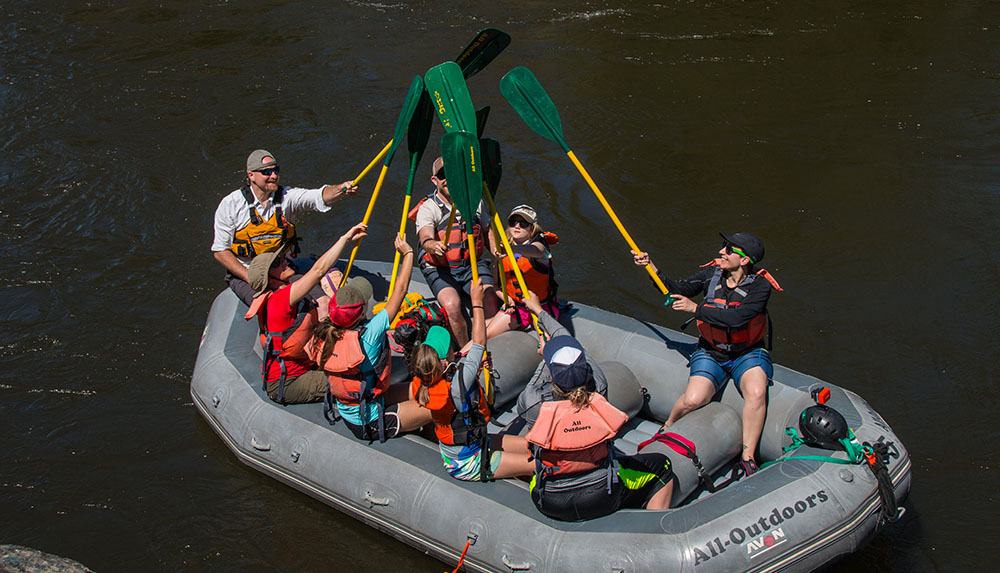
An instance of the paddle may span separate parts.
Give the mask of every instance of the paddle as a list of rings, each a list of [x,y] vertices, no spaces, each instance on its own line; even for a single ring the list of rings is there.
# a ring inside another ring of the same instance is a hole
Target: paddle
[[[487,105],[475,111],[476,121],[476,133],[477,137],[482,138],[488,117],[491,109],[489,105]]]
[[[563,138],[561,122],[556,107],[536,78],[528,68],[521,66],[511,70],[501,79],[500,88],[502,94],[529,127],[542,136],[559,144],[569,157],[605,209],[632,250],[636,252],[642,252],[625,229],[621,222],[592,179]],[[666,305],[672,304],[673,300],[668,290],[651,266],[647,264],[645,268],[659,289],[667,298]]]
[[[468,89],[460,67],[454,62],[445,62],[429,69],[424,76],[426,87],[440,119],[447,132],[463,131],[471,134],[475,132],[476,122],[476,115]]]
[[[473,134],[462,131],[451,131],[442,137],[441,148],[446,178],[453,205],[452,216],[456,210],[462,214],[464,226],[466,230],[472,275],[472,284],[475,285],[479,279],[475,239],[473,232],[473,226],[482,197],[484,185],[478,138]],[[492,404],[494,397],[490,373],[488,368],[483,377],[485,394],[488,403]],[[449,224],[448,231],[450,240],[451,228]]]
[[[425,88],[421,94],[416,110],[411,118],[407,131],[407,138],[409,157],[409,171],[399,231],[400,235],[404,235],[411,199],[414,180],[417,167],[428,142],[433,120],[434,110]],[[393,292],[400,262],[400,255],[398,250],[395,255],[390,283],[389,296]]]
[[[511,40],[510,36],[501,30],[493,28],[486,28],[478,33],[475,39],[471,41],[454,61],[461,67],[464,78],[471,77],[483,69],[510,44]],[[390,141],[353,181],[356,186],[380,160],[385,156],[394,141]]]
[[[493,199],[497,191],[502,172],[499,142],[491,138],[482,139],[482,131],[477,127],[479,132],[484,178],[484,196],[487,200],[490,211],[493,231],[497,244],[502,243],[502,238],[505,234],[502,227],[502,223],[496,215],[496,209]],[[504,306],[508,304],[508,294],[506,290],[506,274],[503,268],[502,261],[498,258],[496,262],[497,275],[500,279],[500,286]]]
[[[492,198],[498,186],[502,169],[499,142],[494,139],[488,138],[480,140],[480,146],[485,176],[483,195],[489,209],[494,231],[504,247],[506,255],[510,261],[516,279],[525,299],[530,298],[529,292],[520,267],[515,263],[516,259],[508,238],[503,229],[503,224]],[[504,300],[507,305],[506,278],[502,262],[498,262],[498,266]],[[543,333],[538,325],[537,317],[532,312],[532,322],[539,334]]]
[[[510,44],[511,39],[509,35],[502,31],[494,28],[488,28],[479,32],[476,37],[454,61],[461,67],[465,79],[471,77],[483,69]]]
[[[362,223],[367,225],[390,164],[415,111],[424,89],[423,84],[419,76],[415,76],[411,84],[395,127],[394,134],[384,160],[383,166],[371,197],[365,214]],[[340,286],[342,287],[347,281],[349,273],[361,243],[361,238],[355,244],[345,268]]]

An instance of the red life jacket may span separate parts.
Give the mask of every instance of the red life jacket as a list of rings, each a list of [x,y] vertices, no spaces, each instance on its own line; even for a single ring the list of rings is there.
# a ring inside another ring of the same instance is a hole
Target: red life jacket
[[[429,254],[421,245],[420,249],[423,253],[423,261],[432,266],[458,268],[464,266],[469,259],[468,248],[468,236],[460,213],[456,213],[451,230],[436,230],[436,239],[445,244],[446,250],[444,256],[437,256]],[[417,212],[424,201],[432,200],[441,213],[450,213],[450,209],[455,209],[454,204],[449,209],[438,196],[436,190],[419,202],[417,206],[410,213],[410,218],[415,221]],[[473,233],[477,259],[481,257],[485,249],[484,236],[483,230],[478,221],[473,224]]]
[[[535,258],[515,254],[516,264],[520,269],[525,282],[528,289],[536,294],[542,303],[549,301],[555,297],[558,286],[554,278],[554,269],[550,258],[546,261]],[[523,302],[523,294],[513,270],[513,265],[509,257],[505,257],[501,260],[506,278],[506,292],[517,302]],[[532,238],[529,243],[543,241],[547,246],[557,244],[558,238],[554,233],[542,233]]]
[[[310,359],[306,347],[312,336],[313,329],[318,320],[317,306],[313,300],[304,298],[297,303],[295,320],[283,331],[271,331],[268,326],[267,309],[272,292],[268,292],[264,295],[264,300],[259,306],[256,313],[260,331],[260,340],[263,351],[262,372],[263,387],[266,393],[269,372],[272,362],[276,360],[280,366],[280,377],[278,395],[278,401],[283,403],[283,393],[286,377],[286,360],[306,361]]]
[[[535,446],[536,468],[536,481],[551,476],[589,472],[605,465],[611,454],[611,441],[628,419],[627,415],[612,405],[600,394],[592,393],[589,405],[579,409],[568,400],[548,401],[542,403],[537,420],[526,436],[526,440]]]
[[[768,331],[769,318],[766,309],[756,315],[745,325],[733,328],[715,326],[704,321],[697,319],[697,327],[702,338],[714,348],[720,351],[730,353],[740,352],[760,342]],[[723,288],[721,283],[723,272],[721,268],[716,268],[708,287],[704,305],[716,308],[729,308],[739,306],[748,293],[749,285],[762,278],[768,281],[778,292],[783,290],[770,273],[763,268],[743,279],[732,292],[731,301],[720,297],[718,292]]]
[[[373,365],[369,363],[362,348],[361,337],[365,327],[358,330],[347,330],[341,339],[336,342],[330,356],[322,366],[327,375],[331,394],[340,402],[346,405],[359,405],[382,396],[390,385],[391,364],[390,359],[391,351],[389,347],[387,337],[383,341],[380,355]],[[314,354],[318,359],[324,350],[318,344]],[[372,389],[366,390],[370,382]]]

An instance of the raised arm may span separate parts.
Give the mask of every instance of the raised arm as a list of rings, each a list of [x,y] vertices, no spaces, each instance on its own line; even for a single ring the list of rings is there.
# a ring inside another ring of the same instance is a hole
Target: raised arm
[[[470,296],[472,304],[473,323],[472,334],[472,343],[486,346],[487,336],[485,314],[483,304],[484,298],[488,292],[492,289],[491,285],[483,284],[480,278],[470,287]]]
[[[366,235],[367,225],[359,223],[351,228],[343,235],[315,262],[310,270],[306,272],[302,278],[290,285],[289,304],[293,305],[305,297],[312,288],[316,286],[329,270],[339,259],[346,247],[350,244]]]
[[[337,185],[328,185],[323,188],[323,200],[326,205],[329,206],[342,199],[347,196],[354,195],[357,193],[358,187],[354,185],[354,181],[347,181]]]
[[[396,251],[400,253],[402,260],[394,292],[389,295],[385,308],[390,318],[395,317],[401,307],[404,298],[408,289],[412,274],[413,260],[415,255],[413,249],[405,240],[405,236],[397,234],[394,244]]]

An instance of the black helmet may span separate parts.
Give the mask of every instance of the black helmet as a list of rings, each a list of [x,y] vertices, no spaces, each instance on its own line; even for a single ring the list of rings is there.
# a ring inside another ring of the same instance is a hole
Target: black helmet
[[[832,450],[844,448],[839,440],[848,437],[848,427],[845,419],[839,412],[825,405],[818,404],[805,409],[800,416],[799,425],[802,437],[807,444]]]

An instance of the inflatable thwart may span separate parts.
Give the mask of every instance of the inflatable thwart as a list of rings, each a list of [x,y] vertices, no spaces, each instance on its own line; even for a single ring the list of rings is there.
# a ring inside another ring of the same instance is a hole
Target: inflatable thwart
[[[561,319],[607,374],[610,401],[630,416],[614,444],[627,455],[648,441],[642,452],[662,452],[670,458],[676,479],[670,511],[623,510],[592,521],[565,523],[546,518],[531,503],[526,482],[510,479],[488,483],[462,482],[445,474],[436,444],[415,434],[380,443],[359,442],[342,423],[330,425],[323,415],[323,403],[282,406],[266,398],[260,382],[261,351],[256,323],[242,319],[246,309],[228,289],[214,300],[203,336],[191,384],[193,403],[241,461],[452,565],[461,559],[466,571],[745,571],[812,570],[861,548],[887,520],[894,518],[910,487],[910,456],[886,422],[858,395],[776,364],[758,462],[762,470],[746,478],[731,471],[740,451],[742,400],[731,383],[714,402],[685,416],[672,426],[667,440],[651,440],[687,383],[687,357],[695,347],[695,338],[638,320],[577,303]],[[540,361],[532,334],[509,332],[488,342],[493,359],[496,417],[490,430],[522,431],[514,403]],[[796,432],[804,410],[818,404],[813,392],[826,387],[825,406],[839,413],[853,433],[841,440],[848,450],[813,447]],[[368,277],[378,297],[387,291],[391,263],[356,261],[351,273]],[[407,383],[409,376],[401,357],[393,357],[393,383]],[[429,299],[431,294],[416,270],[410,287]]]

